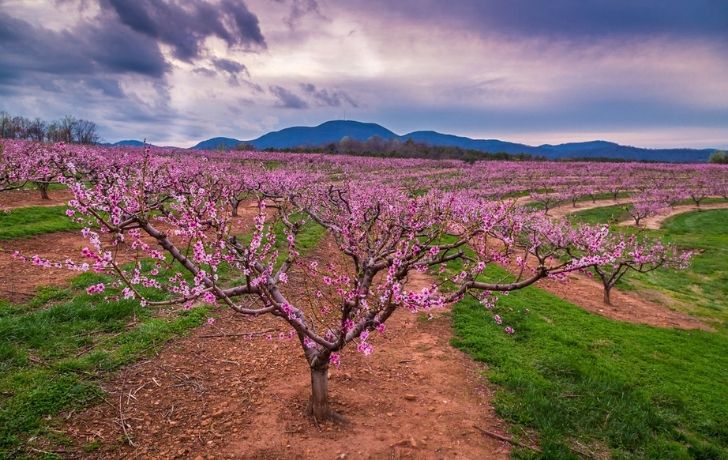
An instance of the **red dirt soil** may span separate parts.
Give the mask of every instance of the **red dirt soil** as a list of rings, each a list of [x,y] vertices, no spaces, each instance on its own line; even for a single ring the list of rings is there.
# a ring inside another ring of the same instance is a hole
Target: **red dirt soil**
[[[371,339],[376,351],[367,358],[351,347],[343,353],[341,368],[330,370],[330,393],[333,409],[347,417],[348,424],[316,424],[304,414],[310,391],[310,375],[299,344],[293,340],[244,339],[239,337],[203,337],[212,334],[231,334],[272,329],[285,331],[284,323],[271,317],[249,320],[224,309],[215,323],[193,331],[191,335],[168,344],[155,358],[126,368],[103,384],[108,393],[107,402],[70,418],[68,433],[77,443],[73,456],[93,458],[164,458],[325,459],[439,459],[452,458],[475,459],[508,458],[509,444],[481,434],[478,428],[505,435],[504,426],[489,404],[490,392],[479,372],[483,369],[464,354],[448,345],[452,334],[449,316],[442,314],[429,321],[400,310],[387,322],[388,331]],[[412,276],[411,288],[426,286],[433,281],[420,273]],[[103,445],[99,450],[87,454],[80,447],[95,440]],[[123,441],[122,416],[132,445]],[[326,254],[319,254],[319,260],[327,260]]]
[[[36,288],[40,286],[59,286],[66,285],[70,279],[78,275],[78,272],[65,269],[43,269],[33,265],[29,262],[23,262],[11,257],[16,249],[26,256],[38,255],[54,261],[62,261],[69,257],[80,261],[80,250],[87,244],[79,232],[56,232],[23,239],[0,241],[0,298],[15,302],[25,301],[34,296]]]
[[[64,205],[73,198],[73,194],[70,190],[65,189],[61,190],[52,190],[48,192],[50,200],[45,200],[41,199],[39,190],[18,190],[8,191],[0,193],[0,210],[7,209],[12,209],[31,206],[55,206]]]

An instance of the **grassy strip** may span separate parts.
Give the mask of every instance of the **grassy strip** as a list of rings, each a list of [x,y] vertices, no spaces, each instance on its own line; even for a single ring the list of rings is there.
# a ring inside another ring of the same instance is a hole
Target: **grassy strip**
[[[632,205],[630,204],[618,204],[594,208],[586,210],[574,212],[567,217],[573,223],[601,224],[605,223],[610,224],[614,224],[632,219],[628,211]]]
[[[63,205],[60,206],[39,206],[18,208],[5,212],[0,213],[0,240],[5,240],[29,237],[40,234],[63,231],[79,230],[82,226],[72,221],[65,213],[67,207]]]
[[[726,458],[728,454],[728,406],[724,403],[728,398],[728,337],[715,333],[661,329],[615,321],[591,314],[539,288],[530,287],[502,297],[496,309],[517,330],[514,336],[506,335],[482,306],[475,300],[467,299],[454,306],[455,345],[489,366],[486,376],[500,387],[494,400],[497,413],[510,423],[515,437],[536,430],[542,450],[541,454],[520,450],[513,452],[516,458],[580,458],[575,451],[584,451],[577,443],[594,452],[608,452],[615,458]],[[505,278],[507,274],[497,267],[489,267],[488,278]],[[457,270],[457,264],[450,264],[450,269]]]

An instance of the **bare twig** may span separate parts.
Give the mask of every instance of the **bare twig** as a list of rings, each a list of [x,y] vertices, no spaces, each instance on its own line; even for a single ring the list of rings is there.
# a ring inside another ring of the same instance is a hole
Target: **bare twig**
[[[213,338],[234,337],[240,337],[249,336],[262,335],[272,333],[281,332],[276,330],[275,330],[271,330],[259,331],[254,332],[236,333],[209,334],[198,336],[201,338]]]
[[[529,449],[537,452],[541,452],[540,448],[535,446],[527,445],[511,438],[489,431],[482,428],[474,424],[473,427],[485,435],[508,443],[518,447]]]
[[[126,440],[132,447],[136,447],[132,439],[127,430],[126,425],[123,408],[123,388],[126,382],[126,377],[124,380],[124,384],[122,384],[122,391],[120,391],[119,398],[118,408],[120,424],[122,428]]]

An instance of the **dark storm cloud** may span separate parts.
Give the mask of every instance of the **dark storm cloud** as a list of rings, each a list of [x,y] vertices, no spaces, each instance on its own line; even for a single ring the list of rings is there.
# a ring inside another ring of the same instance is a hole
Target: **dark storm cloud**
[[[277,85],[271,85],[269,88],[270,92],[276,97],[277,101],[276,106],[283,108],[304,109],[309,107],[308,103],[299,96],[285,88]]]
[[[217,58],[212,60],[213,65],[218,71],[222,72],[228,76],[228,83],[232,86],[240,86],[240,77],[249,77],[249,73],[245,65],[241,64],[236,61],[222,58],[217,60]]]
[[[323,13],[321,13],[318,2],[315,0],[291,0],[291,10],[286,22],[290,28],[295,28],[300,20],[307,15],[314,15],[324,19]]]
[[[135,74],[162,82],[170,67],[160,49],[160,42],[172,46],[175,55],[186,60],[200,57],[204,50],[204,39],[216,35],[230,46],[265,47],[265,41],[260,30],[257,17],[249,11],[244,2],[237,0],[223,0],[214,3],[198,1],[181,4],[148,0],[134,1],[101,0],[102,11],[92,22],[82,20],[73,27],[58,32],[0,11],[0,84],[44,85],[49,79],[75,79],[80,76],[100,77],[103,82],[116,75]],[[244,65],[228,59],[216,59],[213,63],[216,69],[232,74],[247,73]],[[95,87],[110,95],[118,95],[121,89],[107,83],[102,87],[96,82]],[[62,3],[73,4],[68,0],[57,0]]]
[[[259,85],[242,80],[247,74],[246,66],[229,58],[211,59],[212,51],[205,48],[205,40],[212,37],[220,38],[230,49],[257,51],[266,47],[257,19],[242,0],[176,1],[55,0],[55,5],[35,5],[36,10],[47,14],[55,7],[69,15],[68,21],[55,23],[55,27],[46,26],[43,20],[34,20],[22,3],[15,9],[0,1],[0,105],[19,114],[52,118],[70,113],[97,121],[105,135],[119,130],[130,131],[124,137],[134,134],[132,126],[147,130],[149,124],[158,124],[158,132],[163,133],[178,120],[186,121],[188,117],[171,106],[171,93],[176,90],[172,76],[172,64],[163,53],[162,45],[169,46],[174,57],[199,65],[193,72],[211,77],[222,74],[235,86],[247,84],[255,91],[264,91]],[[88,11],[98,11],[95,17],[88,17]]]
[[[199,58],[204,48],[204,40],[208,37],[215,36],[225,41],[229,47],[264,48],[265,42],[256,16],[250,12],[244,2],[237,0],[223,0],[217,4],[197,0],[181,3],[152,0],[106,0],[103,4],[116,12],[123,23],[139,33],[159,41],[172,47],[174,55],[181,60],[190,61]]]
[[[0,74],[0,82],[17,81],[21,83],[33,82],[50,76],[61,78],[82,75],[133,73],[155,78],[160,78],[168,70],[168,65],[155,42],[148,38],[131,32],[127,27],[117,23],[113,23],[94,26],[87,24],[77,30],[56,32],[0,13],[0,39],[3,45],[0,49],[0,68],[6,69],[5,73]]]
[[[308,83],[300,84],[302,91],[311,97],[319,106],[332,107],[338,107],[343,104],[347,104],[354,108],[356,108],[360,105],[344,91],[329,91],[325,89],[318,89],[314,84]]]

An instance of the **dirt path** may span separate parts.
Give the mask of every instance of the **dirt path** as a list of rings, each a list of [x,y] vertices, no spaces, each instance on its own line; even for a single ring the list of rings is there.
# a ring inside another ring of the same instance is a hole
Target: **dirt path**
[[[214,325],[196,329],[190,336],[168,344],[156,358],[126,368],[104,384],[109,402],[72,417],[67,429],[79,447],[91,442],[101,442],[102,448],[92,453],[79,449],[75,455],[92,458],[124,457],[133,458],[341,459],[488,459],[508,457],[509,445],[483,435],[475,426],[505,435],[503,425],[489,405],[490,393],[479,373],[481,368],[465,355],[448,344],[452,334],[449,316],[442,314],[429,321],[400,310],[387,323],[388,331],[372,340],[376,352],[368,358],[351,347],[343,353],[341,367],[330,371],[330,389],[333,408],[347,417],[348,425],[321,424],[319,428],[303,414],[309,395],[310,376],[299,345],[292,340],[243,339],[238,337],[206,338],[209,334],[229,334],[271,329],[284,330],[283,323],[272,318],[246,319],[224,310]],[[413,275],[411,287],[428,285],[433,281],[420,273]],[[133,446],[118,441],[124,437],[119,420],[122,413]],[[326,261],[326,252],[315,256]]]
[[[689,212],[705,210],[720,209],[728,209],[728,203],[708,203],[698,207],[694,205],[680,205],[669,208],[657,215],[648,217],[642,220],[640,226],[644,228],[656,230],[661,228],[663,222],[673,216]],[[619,223],[618,226],[629,226],[634,225],[634,220],[628,220]]]
[[[73,194],[70,190],[65,189],[61,190],[52,190],[48,192],[50,199],[46,200],[41,199],[38,190],[18,190],[8,191],[0,193],[0,210],[6,210],[31,206],[55,206],[64,205],[73,198]]]

